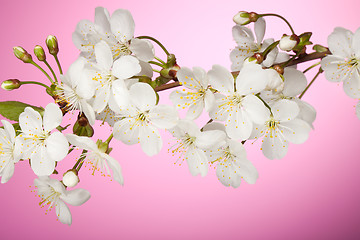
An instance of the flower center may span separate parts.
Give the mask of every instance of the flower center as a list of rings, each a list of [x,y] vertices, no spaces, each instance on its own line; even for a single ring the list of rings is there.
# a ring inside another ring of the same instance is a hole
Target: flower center
[[[129,55],[132,53],[129,48],[130,46],[129,42],[121,43],[123,42],[118,42],[113,48],[113,56],[114,60],[117,59],[122,56]]]

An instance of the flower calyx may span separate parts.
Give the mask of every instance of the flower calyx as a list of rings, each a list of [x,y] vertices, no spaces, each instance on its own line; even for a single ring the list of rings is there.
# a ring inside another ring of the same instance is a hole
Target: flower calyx
[[[73,128],[73,133],[78,136],[81,136],[92,137],[94,133],[94,129],[92,127],[89,123],[88,118],[87,120],[86,116],[82,113],[78,115],[78,118]]]

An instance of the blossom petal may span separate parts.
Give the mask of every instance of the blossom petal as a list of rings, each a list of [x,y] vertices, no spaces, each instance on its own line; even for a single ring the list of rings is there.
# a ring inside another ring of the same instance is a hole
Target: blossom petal
[[[123,142],[124,144],[131,145],[135,144],[139,142],[139,128],[136,124],[136,123],[135,119],[131,118],[126,118],[124,119],[119,121],[114,124],[113,133],[114,137],[119,140]]]
[[[119,40],[124,43],[132,39],[134,35],[135,23],[131,14],[128,10],[122,9],[117,9],[112,15],[110,19],[111,29],[113,33],[116,37]]]
[[[113,158],[110,156],[106,154],[104,154],[106,159],[109,166],[112,171],[112,175],[114,180],[118,182],[119,184],[123,185],[124,183],[124,181],[122,173],[122,169],[118,161]]]
[[[268,132],[265,134],[261,148],[262,152],[263,152],[264,156],[271,160],[275,159],[279,159],[283,158],[287,154],[288,148],[288,144],[287,139],[286,141],[280,133],[279,135],[279,131],[277,128],[276,131],[272,132],[273,133]]]
[[[93,109],[98,113],[102,112],[105,108],[109,100],[111,92],[110,90],[110,86],[106,84],[106,85],[103,86],[98,88],[96,92],[95,97],[93,104]]]
[[[247,140],[250,136],[252,131],[253,125],[253,123],[250,118],[248,114],[242,109],[238,109],[230,113],[227,121],[225,126],[226,128],[226,132],[229,137],[233,139],[240,140]]]
[[[236,188],[240,186],[241,182],[241,175],[238,174],[237,170],[238,167],[233,166],[231,163],[223,162],[222,162],[217,165],[216,172],[218,179],[223,185],[227,187],[231,186],[234,188]]]
[[[300,119],[294,119],[294,120],[282,123],[279,125],[279,129],[283,131],[284,138],[290,142],[296,144],[301,144],[305,142],[308,138],[311,128],[308,123]]]
[[[204,103],[202,99],[200,99],[196,101],[191,103],[189,108],[186,114],[186,119],[190,119],[192,120],[196,119],[202,114],[204,107]]]
[[[344,80],[343,84],[343,88],[345,92],[349,97],[354,98],[360,98],[360,73],[357,71],[355,70],[349,74],[350,76],[346,79]]]
[[[84,113],[88,120],[90,124],[90,125],[94,125],[95,123],[95,112],[92,107],[86,100],[82,99],[81,101],[80,99],[80,105],[81,103],[83,113]]]
[[[215,106],[215,102],[216,100],[214,95],[210,89],[208,89],[207,91],[206,89],[204,100],[204,105],[205,111],[210,112]]]
[[[31,167],[36,175],[39,176],[48,176],[52,174],[55,168],[55,161],[48,157],[45,147],[40,147],[34,151],[30,158]]]
[[[225,140],[226,136],[225,132],[218,130],[208,130],[210,131],[199,132],[201,133],[197,135],[194,143],[196,147],[197,147],[204,150],[208,150],[212,148],[218,148],[225,144]]]
[[[98,149],[96,144],[94,141],[87,137],[83,136],[78,136],[74,134],[67,134],[66,137],[69,143],[82,149],[87,150],[95,151]]]
[[[335,55],[343,57],[349,57],[351,56],[352,38],[353,33],[350,31],[346,29],[340,27],[336,27],[332,33],[328,36],[328,44],[330,51],[333,55]]]
[[[148,84],[139,82],[131,86],[130,91],[130,98],[133,104],[141,111],[145,111],[149,110],[156,105],[156,96],[155,92],[152,87]]]
[[[284,99],[283,99],[273,104],[275,105],[271,106],[272,112],[276,120],[280,120],[282,122],[289,121],[293,119],[298,115],[300,110],[296,102]]]
[[[130,101],[130,95],[129,91],[126,86],[124,80],[120,79],[119,79],[115,81],[114,80],[112,88],[113,96],[113,97],[120,108],[123,108],[129,105]]]
[[[56,214],[58,218],[61,223],[66,224],[70,226],[72,223],[72,218],[71,213],[68,207],[63,201],[59,200],[55,203]]]
[[[248,115],[254,123],[259,124],[264,124],[265,121],[269,119],[270,115],[270,111],[268,109],[260,99],[253,95],[248,95],[242,99],[241,102],[243,109]]]
[[[262,41],[264,37],[266,28],[266,23],[264,19],[264,18],[260,17],[254,24],[254,29],[256,37],[257,42],[259,45]]]
[[[295,69],[289,68],[285,68],[283,76],[284,76],[284,85],[283,94],[286,96],[294,97],[301,94],[303,92],[307,85],[307,80],[304,74],[301,72]]]
[[[3,184],[9,181],[13,175],[14,173],[15,165],[14,163],[10,161],[7,165],[3,170],[1,174],[1,183]]]
[[[236,92],[237,92],[242,95],[246,95],[252,93],[257,93],[265,89],[265,88],[268,83],[268,76],[266,71],[262,69],[261,65],[257,64],[250,63],[244,65],[236,79]]]
[[[43,123],[45,132],[51,131],[61,124],[63,116],[63,115],[59,107],[54,103],[51,103],[46,106],[44,114]]]
[[[149,125],[150,126],[144,126],[140,127],[140,132],[139,136],[140,138],[140,142],[142,149],[148,156],[152,156],[157,154],[160,152],[163,143],[160,135],[158,129],[154,127]]]
[[[138,59],[133,56],[128,55],[126,56],[122,56],[113,63],[113,67],[112,71],[113,75],[120,79],[126,79],[132,77],[136,75],[141,71],[141,67]]]
[[[213,65],[212,69],[208,72],[209,82],[212,86],[214,88],[224,94],[230,95],[233,91],[234,93],[234,79],[232,75],[227,69],[222,66],[218,65]]]
[[[207,176],[208,170],[208,160],[203,150],[194,148],[190,148],[185,154],[185,158],[187,162],[190,173],[194,176],[195,176],[199,174],[203,177]]]
[[[14,128],[12,124],[5,120],[1,120],[1,124],[2,123],[5,130],[6,135],[9,141],[14,142],[15,140],[16,133],[15,132]]]
[[[232,29],[232,34],[235,41],[239,44],[241,44],[245,42],[254,42],[254,36],[252,32],[249,28],[237,25],[235,25]]]
[[[95,45],[95,55],[98,66],[103,70],[107,71],[111,71],[110,70],[113,64],[113,56],[110,47],[104,40],[101,41]]]
[[[355,32],[353,36],[352,43],[352,48],[354,51],[355,52],[355,56],[359,58],[360,56],[360,28],[358,28]]]
[[[69,148],[69,144],[66,138],[62,133],[59,132],[55,132],[50,135],[46,141],[46,146],[47,154],[52,160],[56,161],[60,161],[66,157],[68,153]]]
[[[35,134],[41,131],[42,131],[42,119],[40,114],[32,108],[31,107],[27,107],[23,110],[25,111],[19,115],[19,124],[23,133],[27,135],[30,135]]]
[[[83,204],[88,200],[89,200],[91,196],[89,192],[87,190],[80,188],[69,191],[66,191],[65,194],[61,195],[60,198],[65,202],[71,205],[75,206],[79,206]]]
[[[150,61],[154,58],[155,54],[153,45],[152,45],[148,40],[135,38],[131,40],[130,46],[129,48],[132,53],[140,60],[146,62]]]
[[[196,77],[192,70],[186,67],[180,68],[176,75],[178,79],[180,84],[190,89],[194,90],[198,90],[202,88],[201,82]]]
[[[110,23],[110,15],[107,9],[102,7],[96,7],[95,10],[95,14],[94,23],[96,31],[102,35],[106,35],[111,32]]]
[[[179,117],[178,116],[178,112],[173,108],[175,107],[164,105],[158,105],[151,109],[148,116],[150,120],[151,123],[158,128],[163,129],[169,129],[175,127],[178,122]]]
[[[329,56],[324,57],[321,62],[321,67],[325,72],[325,76],[328,81],[333,82],[339,82],[343,80],[347,75],[349,72],[350,66],[347,66],[346,60],[342,57],[331,55],[327,55]]]

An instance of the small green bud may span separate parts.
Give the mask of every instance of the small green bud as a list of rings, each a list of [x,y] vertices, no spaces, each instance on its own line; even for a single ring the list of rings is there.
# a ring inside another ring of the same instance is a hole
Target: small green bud
[[[59,51],[58,42],[56,37],[52,35],[49,35],[46,40],[46,44],[48,48],[50,54],[55,56],[56,55],[57,55]]]
[[[317,44],[313,46],[313,50],[315,50],[317,52],[321,53],[329,51],[329,49],[327,47]]]
[[[25,63],[29,63],[33,62],[32,60],[32,56],[23,48],[19,46],[15,46],[17,47],[13,47],[13,51],[15,56],[19,59]]]
[[[9,91],[20,88],[21,84],[21,82],[17,79],[8,79],[10,80],[6,80],[2,82],[1,87],[3,89]]]
[[[44,50],[40,45],[36,45],[34,48],[34,53],[38,60],[40,61],[44,61],[46,60],[46,56]]]

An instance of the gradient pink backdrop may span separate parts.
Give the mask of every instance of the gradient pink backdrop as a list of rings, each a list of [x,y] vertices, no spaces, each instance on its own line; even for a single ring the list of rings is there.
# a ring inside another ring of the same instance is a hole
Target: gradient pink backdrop
[[[291,145],[287,156],[281,160],[268,160],[261,154],[259,143],[247,144],[248,157],[258,169],[260,176],[255,185],[242,184],[238,189],[226,188],[219,183],[212,169],[205,178],[191,176],[185,164],[180,167],[174,165],[175,158],[167,153],[168,137],[164,138],[164,147],[160,154],[151,158],[146,156],[138,146],[125,146],[115,140],[112,155],[118,159],[123,168],[125,183],[124,188],[97,173],[94,177],[87,168],[80,172],[81,181],[79,186],[89,190],[93,197],[82,207],[70,207],[73,217],[72,227],[57,222],[54,211],[45,216],[45,210],[38,207],[39,199],[29,190],[35,176],[26,162],[17,164],[13,178],[6,184],[0,186],[0,221],[1,239],[222,239],[360,239],[360,161],[359,157],[360,121],[356,118],[354,106],[356,101],[347,97],[340,86],[327,82],[322,75],[303,98],[312,104],[319,113],[308,141],[301,145]],[[105,6],[112,12],[118,8],[125,8],[131,11],[136,23],[136,35],[151,35],[163,42],[171,52],[176,54],[180,66],[200,66],[208,70],[214,63],[230,67],[229,52],[235,45],[231,35],[232,17],[239,9],[260,12],[274,12],[285,16],[292,24],[297,33],[313,31],[313,42],[326,45],[327,37],[337,25],[355,31],[360,24],[358,16],[359,2],[355,0],[331,1],[203,1],[104,1],[21,1],[13,0],[0,2],[0,19],[2,36],[0,42],[1,64],[0,79],[16,78],[24,80],[48,81],[36,69],[17,60],[12,53],[12,46],[20,45],[31,51],[36,44],[44,45],[44,40],[48,34],[56,35],[60,43],[60,58],[65,71],[78,55],[78,51],[72,44],[71,35],[78,21],[82,19],[93,19],[95,6]],[[45,106],[53,100],[45,94],[41,87],[25,86],[19,90],[11,92],[0,91],[0,100],[18,100],[37,105]],[[289,33],[285,23],[271,17],[268,21],[268,32],[266,36],[278,38],[284,33]],[[62,163],[61,172],[71,167],[75,160],[73,155]],[[106,138],[110,131],[106,128],[96,133],[96,137]],[[163,57],[162,52],[157,50],[157,55]],[[308,76],[312,77],[316,71],[311,71]]]

